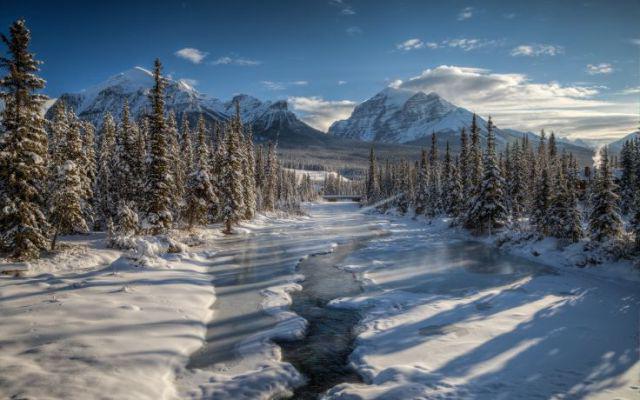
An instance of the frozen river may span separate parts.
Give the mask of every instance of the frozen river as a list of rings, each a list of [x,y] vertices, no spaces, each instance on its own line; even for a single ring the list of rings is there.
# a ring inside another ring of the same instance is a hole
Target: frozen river
[[[249,234],[225,238],[221,251],[211,258],[210,270],[217,297],[205,347],[191,357],[191,367],[235,375],[265,369],[265,359],[285,359],[307,375],[307,383],[293,398],[309,399],[337,384],[325,395],[329,398],[405,399],[418,398],[637,398],[640,394],[638,351],[638,288],[632,284],[594,278],[577,271],[559,270],[502,253],[480,243],[433,231],[424,221],[362,213],[355,203],[322,203],[308,206],[309,218],[267,225]],[[303,289],[293,293],[292,311],[308,320],[307,337],[300,338],[304,322],[277,298],[285,292],[273,288],[301,289],[291,285],[296,280]],[[335,253],[306,258],[335,247]],[[283,344],[284,352],[272,342]]]

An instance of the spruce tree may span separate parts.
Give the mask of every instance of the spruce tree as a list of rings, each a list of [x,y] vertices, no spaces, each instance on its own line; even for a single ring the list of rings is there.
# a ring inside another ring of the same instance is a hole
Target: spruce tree
[[[370,149],[369,162],[369,167],[367,175],[367,179],[365,193],[366,196],[365,203],[369,204],[373,204],[377,202],[380,198],[380,190],[379,183],[377,177],[377,171],[376,160],[373,145]]]
[[[427,152],[423,148],[421,155],[419,166],[417,182],[416,189],[415,202],[415,215],[424,215],[428,206],[428,199],[429,195],[428,190],[428,175]]]
[[[241,135],[242,140],[241,145],[243,151],[240,153],[243,155],[242,159],[243,181],[243,191],[244,213],[243,218],[249,220],[254,218],[256,210],[256,192],[255,169],[255,153],[251,131],[246,135]],[[295,182],[295,175],[294,177],[294,184]]]
[[[476,231],[481,233],[498,229],[504,226],[508,219],[508,214],[504,202],[504,191],[503,193],[504,182],[497,162],[495,148],[495,140],[491,118],[489,118],[487,126],[487,148],[484,156],[483,177],[479,192],[473,201],[467,215],[465,226]]]
[[[469,156],[470,160],[469,165],[469,178],[471,189],[470,198],[476,194],[479,189],[482,182],[483,174],[482,166],[483,168],[482,153],[480,139],[480,129],[477,124],[477,117],[474,113],[472,120],[471,128],[471,145],[469,151]]]
[[[41,107],[47,97],[36,92],[45,87],[45,81],[37,76],[39,62],[28,49],[31,36],[23,20],[18,20],[11,25],[9,37],[2,35],[2,40],[8,48],[9,57],[0,57],[0,66],[7,70],[8,74],[0,79],[0,98],[4,103],[2,114],[2,135],[0,139],[0,217],[0,249],[11,252],[13,259],[24,260],[39,256],[41,250],[47,248],[49,227],[45,213],[45,200],[43,196],[47,185],[47,154],[48,150],[44,119],[41,115]]]
[[[88,229],[83,210],[86,193],[83,186],[83,173],[81,169],[83,158],[83,145],[80,130],[80,125],[74,121],[70,121],[63,141],[57,147],[55,171],[52,180],[48,214],[53,231],[53,237],[51,243],[51,250],[55,249],[57,239],[59,234],[87,233]],[[69,113],[66,118],[74,118]]]
[[[153,73],[154,85],[150,93],[150,99],[152,107],[152,112],[149,119],[149,136],[150,148],[149,159],[147,209],[146,226],[151,234],[158,234],[166,232],[171,226],[173,218],[171,210],[173,184],[172,175],[169,164],[170,160],[168,152],[167,128],[164,116],[164,91],[166,83],[161,74],[162,67],[160,61],[156,59]]]
[[[589,232],[592,240],[600,242],[619,238],[622,232],[623,227],[617,203],[619,198],[615,192],[616,188],[610,168],[608,151],[607,148],[603,148],[600,153],[601,159],[597,178],[595,185],[592,202],[592,209],[589,218]]]
[[[95,150],[95,128],[92,123],[86,121],[81,122],[83,143],[83,152],[84,156],[82,161],[83,179],[83,195],[85,200],[83,212],[86,220],[92,227],[97,228],[96,223],[95,205],[96,201],[95,195],[96,187],[97,162]]]
[[[98,156],[98,163],[96,191],[98,218],[99,226],[105,230],[107,227],[107,221],[112,220],[116,213],[116,204],[117,200],[114,195],[115,190],[117,187],[117,183],[113,174],[116,136],[115,133],[115,123],[111,114],[107,113],[104,118],[102,126],[100,150]]]
[[[432,133],[431,140],[431,145],[429,157],[428,189],[428,199],[426,211],[426,215],[430,217],[434,217],[440,213],[442,209],[442,200],[440,164],[438,157],[436,133]]]
[[[193,170],[189,171],[188,181],[186,195],[185,219],[190,229],[195,224],[203,224],[207,222],[208,213],[210,208],[218,201],[209,172],[209,159],[208,148],[206,141],[204,120],[200,116],[197,132],[197,139],[196,156],[193,165]]]
[[[469,168],[470,164],[470,160],[468,138],[465,127],[461,128],[460,143],[459,166],[460,177],[465,196],[471,192],[470,172]]]
[[[262,198],[263,196],[264,208],[267,211],[273,211],[275,207],[277,190],[277,173],[278,167],[276,150],[274,145],[270,141],[268,148],[265,172],[265,183]]]
[[[228,234],[232,233],[232,226],[239,221],[243,214],[244,209],[243,196],[242,162],[241,158],[239,138],[240,133],[234,123],[227,130],[225,143],[226,151],[222,166],[220,203],[221,209],[221,216],[225,226],[224,233]]]

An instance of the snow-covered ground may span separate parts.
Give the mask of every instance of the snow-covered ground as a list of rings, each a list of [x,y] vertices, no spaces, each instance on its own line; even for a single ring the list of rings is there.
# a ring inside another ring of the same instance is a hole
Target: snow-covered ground
[[[280,350],[270,339],[303,336],[306,322],[288,310],[289,292],[304,287],[303,278],[294,271],[299,260],[307,255],[331,250],[338,243],[365,236],[365,246],[351,254],[342,266],[363,280],[366,290],[361,296],[333,301],[335,307],[362,308],[363,315],[351,361],[367,383],[339,385],[326,396],[330,399],[517,398],[637,398],[640,394],[638,345],[640,294],[638,284],[612,273],[602,277],[543,258],[548,266],[497,251],[493,246],[473,241],[442,223],[428,224],[408,218],[364,213],[354,203],[307,204],[308,217],[263,217],[240,228],[237,235],[222,237],[217,230],[202,230],[195,246],[176,254],[166,254],[167,242],[153,238],[139,239],[137,250],[125,253],[105,248],[100,234],[63,239],[66,250],[57,256],[33,263],[24,278],[0,276],[0,398],[131,399],[207,398],[212,399],[265,399],[284,395],[305,379],[289,364],[281,360]]]
[[[333,306],[365,309],[351,362],[368,384],[345,384],[332,389],[326,399],[438,399],[443,398],[502,399],[575,398],[614,399],[631,399],[640,397],[640,365],[638,349],[640,290],[636,281],[620,279],[616,271],[605,279],[574,267],[567,268],[562,257],[556,254],[557,267],[553,267],[553,254],[544,258],[545,265],[498,251],[495,247],[468,240],[467,235],[447,228],[441,220],[431,225],[404,217],[390,216],[388,226],[393,235],[371,241],[369,246],[351,255],[342,267],[360,273],[368,288],[362,296],[335,300]]]

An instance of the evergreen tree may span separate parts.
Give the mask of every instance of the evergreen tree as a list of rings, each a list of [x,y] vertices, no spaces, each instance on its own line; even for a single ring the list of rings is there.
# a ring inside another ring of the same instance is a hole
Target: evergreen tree
[[[449,208],[448,213],[454,217],[459,217],[462,213],[465,202],[464,195],[464,190],[461,177],[459,172],[460,170],[460,161],[457,160],[452,164],[450,178],[447,189]]]
[[[184,206],[184,193],[186,184],[182,170],[182,158],[180,153],[179,134],[175,115],[172,111],[168,113],[166,121],[167,131],[166,135],[168,143],[168,155],[171,179],[173,183],[173,190],[171,190],[171,208],[174,216],[179,216],[181,211]]]
[[[146,224],[151,234],[165,233],[171,226],[173,218],[171,210],[172,202],[172,197],[171,193],[173,185],[172,176],[169,165],[170,159],[168,152],[167,130],[164,115],[164,91],[166,83],[161,74],[161,62],[156,58],[153,74],[154,85],[150,93],[150,99],[152,106],[152,113],[149,120],[149,139],[150,145],[148,179],[147,217]]]
[[[195,159],[193,164],[193,168],[189,173],[186,196],[185,219],[190,229],[195,224],[202,224],[206,223],[209,209],[218,201],[209,172],[209,160],[208,147],[206,143],[204,119],[200,116],[197,132],[197,150]]]
[[[428,190],[428,172],[427,155],[426,150],[423,149],[421,153],[416,189],[415,202],[415,215],[424,215],[428,206],[428,199],[429,195]]]
[[[633,209],[636,193],[639,189],[636,185],[638,182],[636,160],[635,158],[638,151],[636,148],[636,140],[628,140],[623,145],[621,152],[621,161],[622,175],[620,181],[621,210],[625,215]]]
[[[45,121],[41,114],[41,107],[46,97],[35,92],[44,88],[46,82],[36,75],[39,63],[29,51],[30,33],[22,19],[11,24],[9,39],[2,34],[1,38],[8,48],[9,57],[0,57],[0,66],[7,69],[8,74],[0,79],[0,98],[4,103],[1,120],[3,133],[0,139],[0,217],[0,248],[6,251],[10,251],[13,258],[23,260],[39,256],[41,250],[47,248],[49,227],[44,211],[45,205],[44,195],[47,184],[47,134],[45,130]]]
[[[366,196],[365,202],[368,204],[373,204],[377,202],[380,198],[380,189],[378,180],[377,175],[377,171],[376,160],[373,145],[370,149],[369,162],[369,167],[367,177],[366,188],[365,192]]]
[[[469,156],[470,160],[469,165],[468,179],[469,179],[472,192],[467,194],[475,197],[481,185],[483,177],[483,172],[482,168],[483,166],[481,145],[480,142],[480,129],[477,124],[477,118],[474,113],[471,126],[471,145],[469,151]]]
[[[113,174],[115,147],[115,123],[111,114],[107,113],[103,120],[101,135],[101,142],[98,160],[98,164],[96,190],[98,218],[100,227],[107,229],[107,220],[112,220],[115,215],[116,211],[115,205],[117,200],[114,196],[114,190],[117,184],[114,178]]]
[[[232,124],[226,134],[226,152],[222,167],[221,186],[221,215],[225,226],[224,233],[228,234],[232,233],[232,225],[236,223],[243,215],[244,210],[243,195],[242,163],[240,149],[239,138],[240,134],[236,125]]]
[[[498,229],[505,225],[508,217],[507,210],[504,204],[504,195],[503,191],[504,183],[498,164],[495,151],[495,140],[491,118],[489,118],[487,128],[487,148],[484,157],[484,171],[483,180],[478,193],[473,202],[471,207],[468,212],[465,225],[469,228],[481,233],[487,231],[491,232],[494,229]]]
[[[274,145],[270,142],[268,148],[265,172],[265,183],[263,193],[264,210],[269,211],[273,211],[275,207],[277,186],[277,172],[278,168],[276,150]]]
[[[95,200],[96,180],[97,168],[97,164],[95,149],[95,127],[89,122],[81,122],[83,145],[83,157],[81,169],[84,171],[83,176],[83,196],[85,200],[83,211],[85,220],[96,229]]]
[[[550,227],[548,217],[551,204],[551,192],[552,190],[548,167],[544,165],[535,195],[534,202],[534,208],[532,212],[531,219],[532,224],[539,233],[546,236],[549,235]]]
[[[469,166],[470,166],[470,160],[468,138],[465,127],[461,129],[460,143],[459,166],[459,171],[464,192],[465,196],[470,194],[471,190],[471,183],[470,178],[471,174]]]
[[[255,170],[255,152],[251,132],[247,135],[241,135],[243,140],[241,144],[243,157],[242,158],[243,182],[243,191],[244,213],[243,218],[249,220],[254,218],[256,210],[256,193]],[[294,184],[295,182],[295,174],[294,176]]]
[[[622,232],[622,222],[617,204],[619,197],[615,194],[616,186],[613,180],[610,168],[608,150],[604,147],[600,153],[601,159],[596,183],[592,201],[592,209],[589,218],[589,232],[592,240],[600,242],[613,239],[619,238]]]

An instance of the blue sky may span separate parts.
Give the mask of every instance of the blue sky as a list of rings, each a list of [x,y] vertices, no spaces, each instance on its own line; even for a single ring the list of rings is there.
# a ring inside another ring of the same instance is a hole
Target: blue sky
[[[0,13],[0,26],[6,28],[16,18],[25,17],[33,35],[33,49],[44,63],[41,74],[48,80],[47,94],[55,97],[63,92],[78,91],[134,66],[150,66],[155,57],[160,57],[169,75],[192,82],[199,91],[225,100],[237,93],[248,93],[263,99],[285,99],[313,125],[324,130],[332,120],[348,116],[353,106],[389,85],[415,90],[434,90],[455,103],[485,115],[492,114],[499,126],[536,130],[541,128],[554,129],[564,135],[587,137],[611,137],[630,132],[637,126],[640,79],[640,1],[552,1],[518,2],[335,0],[279,1],[181,1],[78,2],[4,1]]]

